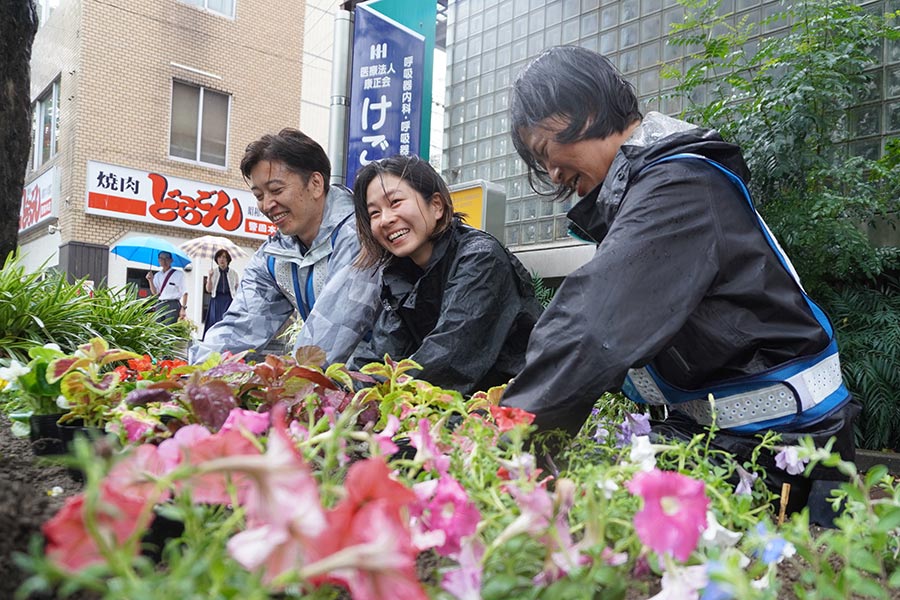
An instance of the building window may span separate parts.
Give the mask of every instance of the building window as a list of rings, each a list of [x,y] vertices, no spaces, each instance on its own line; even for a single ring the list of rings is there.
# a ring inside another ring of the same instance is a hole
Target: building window
[[[235,1],[233,0],[181,0],[185,3],[203,8],[209,11],[229,17],[233,17]]]
[[[39,168],[56,155],[58,143],[59,117],[59,80],[56,80],[36,101],[33,106],[32,119],[33,140],[32,147],[32,159],[31,164],[33,169]]]
[[[172,98],[172,109],[169,156],[225,167],[226,159],[229,106],[230,99],[228,95],[210,90],[206,88],[173,81]]]

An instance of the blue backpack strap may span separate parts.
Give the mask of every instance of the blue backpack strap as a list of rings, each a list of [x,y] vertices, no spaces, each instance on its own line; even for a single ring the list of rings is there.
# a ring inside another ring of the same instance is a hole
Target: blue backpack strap
[[[781,265],[797,283],[804,298],[811,311],[819,323],[827,333],[829,338],[833,338],[833,327],[823,310],[808,296],[801,286],[795,269],[763,220],[755,208],[749,190],[743,180],[735,173],[720,163],[701,155],[689,153],[681,153],[662,158],[647,165],[647,167],[657,164],[682,159],[695,159],[700,160],[722,172],[739,189],[757,221],[766,241],[777,257]]]
[[[809,425],[823,418],[836,408],[849,401],[849,392],[841,380],[837,345],[832,324],[821,308],[806,294],[791,263],[754,207],[748,188],[741,178],[728,168],[702,155],[682,153],[665,157],[651,163],[647,167],[664,162],[687,159],[701,160],[723,173],[738,188],[757,220],[759,228],[782,266],[795,281],[812,314],[828,336],[829,344],[816,355],[798,358],[759,374],[730,380],[703,390],[684,390],[669,384],[650,365],[630,371],[622,387],[623,394],[635,401],[652,404],[681,405],[687,413],[701,420],[708,417],[710,409],[706,396],[711,394],[724,407],[731,406],[737,422],[752,421],[747,424],[733,427],[723,426],[735,432],[750,433],[787,424]],[[804,409],[802,397],[794,397],[793,390],[783,383],[790,382],[805,388],[807,378],[816,386],[816,377],[830,393]]]
[[[292,263],[291,264],[292,281],[297,302],[298,309],[301,315],[301,318],[305,321],[309,313],[309,308],[301,292],[301,288],[299,278],[298,268],[296,264]],[[313,269],[309,269],[310,273]]]
[[[277,281],[275,273],[275,256],[268,256],[266,264],[268,271],[273,280]]]
[[[337,236],[339,235],[341,229],[346,222],[352,217],[354,213],[350,213],[336,225],[330,236],[331,249],[333,249],[335,245]]]

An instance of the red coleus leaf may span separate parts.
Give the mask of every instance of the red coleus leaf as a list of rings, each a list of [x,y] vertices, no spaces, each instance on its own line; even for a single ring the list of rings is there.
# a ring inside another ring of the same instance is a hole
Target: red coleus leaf
[[[308,368],[306,367],[296,366],[289,369],[285,375],[285,379],[294,377],[308,380],[321,386],[327,389],[337,389],[337,385],[323,374],[313,369]]]
[[[87,377],[84,378],[84,384],[87,389],[99,395],[104,396],[109,394],[117,385],[121,379],[119,373],[115,371],[112,371],[105,373],[98,379]]]
[[[201,384],[189,383],[186,387],[186,394],[193,411],[199,422],[214,430],[218,430],[224,423],[232,409],[238,406],[232,388],[225,381],[211,381]]]
[[[319,346],[302,346],[297,349],[294,356],[298,365],[307,365],[322,366],[326,361],[326,354]]]
[[[88,359],[67,356],[52,361],[48,366],[46,376],[47,382],[52,384],[62,378],[68,372],[73,369],[89,364]]]
[[[125,401],[128,406],[143,406],[151,402],[158,402],[160,403],[169,401],[172,397],[169,391],[155,387],[153,388],[135,389],[126,396]]]

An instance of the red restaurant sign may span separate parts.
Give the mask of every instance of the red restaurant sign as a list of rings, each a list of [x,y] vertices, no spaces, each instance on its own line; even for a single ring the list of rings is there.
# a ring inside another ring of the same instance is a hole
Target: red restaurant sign
[[[274,225],[258,210],[255,198],[248,190],[240,190],[124,167],[88,161],[86,212],[115,218],[191,229],[201,234],[222,233],[255,238],[265,237],[275,231]]]
[[[56,216],[54,200],[58,194],[57,168],[53,167],[25,187],[23,191],[18,231],[21,232],[34,226],[52,217]]]

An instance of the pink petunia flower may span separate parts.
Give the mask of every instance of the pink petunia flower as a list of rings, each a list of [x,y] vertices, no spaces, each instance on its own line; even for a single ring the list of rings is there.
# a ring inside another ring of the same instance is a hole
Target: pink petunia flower
[[[346,588],[354,600],[392,600],[396,598],[407,600],[426,600],[427,596],[418,579],[416,572],[416,550],[412,544],[409,530],[398,516],[392,502],[386,498],[380,498],[366,503],[354,511],[342,511],[341,518],[352,515],[349,521],[339,520],[323,537],[336,544],[336,550],[323,557],[319,562],[308,565],[307,572],[325,571],[321,580],[339,584]]]
[[[171,470],[165,460],[160,456],[157,446],[150,444],[143,444],[129,453],[112,467],[105,480],[108,484],[124,494],[155,503],[168,498],[170,494],[170,490],[160,490],[155,497],[156,484],[155,479],[163,476]]]
[[[236,456],[258,456],[260,452],[256,445],[241,433],[233,430],[212,434],[200,425],[189,425],[178,430],[173,437],[161,442],[158,452],[169,471],[182,464],[188,464],[199,468],[212,460]],[[244,475],[238,472],[208,470],[201,474],[197,474],[178,483],[179,489],[191,488],[193,503],[229,504],[232,499],[228,490],[229,482],[236,487],[239,495],[248,484]]]
[[[413,486],[419,501],[411,506],[410,515],[413,519],[413,527],[425,532],[438,531],[444,532],[443,543],[436,547],[436,553],[445,556],[453,556],[461,552],[461,539],[474,533],[481,518],[480,513],[458,481],[448,474],[442,474],[439,479],[422,482]]]
[[[325,529],[325,516],[320,499],[317,484],[308,465],[297,449],[287,431],[283,419],[283,409],[279,407],[274,410],[274,422],[269,435],[265,454],[240,464],[236,467],[251,480],[239,498],[246,509],[248,527],[267,525],[290,529],[301,536],[311,538],[320,534]]]
[[[441,451],[430,428],[430,424],[428,419],[420,419],[418,429],[409,433],[410,444],[417,449],[415,460],[418,463],[422,463],[426,469],[433,469],[440,473],[445,473],[449,470],[450,458]]]
[[[457,557],[459,567],[445,572],[441,582],[441,588],[458,600],[481,600],[481,589],[483,574],[483,568],[481,561],[485,551],[483,544],[474,536],[462,540],[461,549]]]
[[[500,406],[490,406],[490,413],[494,420],[499,430],[504,433],[514,428],[519,425],[529,425],[534,422],[535,415],[520,408]]]
[[[415,569],[416,550],[404,511],[416,498],[412,490],[392,478],[383,458],[370,458],[350,466],[345,484],[347,495],[327,514],[328,526],[316,541],[315,551],[318,562],[307,565],[306,573],[315,575],[314,581],[330,581],[346,587],[355,600],[389,600],[395,598],[426,599],[425,593],[418,581]]]
[[[219,431],[224,431],[245,429],[251,433],[257,435],[264,433],[269,429],[269,412],[262,413],[255,411],[247,410],[236,407],[231,410]]]
[[[230,538],[227,547],[232,557],[250,571],[263,566],[263,580],[269,582],[288,571],[303,566],[317,551],[317,537],[325,532],[327,524],[326,514],[321,505],[317,484],[308,466],[296,448],[284,424],[284,407],[276,407],[273,412],[273,422],[265,454],[218,461],[218,468],[240,473],[247,485],[241,488],[240,502],[245,506],[248,529]]]
[[[43,525],[42,530],[47,539],[46,554],[50,560],[67,571],[74,572],[95,564],[99,564],[105,561],[96,541],[88,532],[84,516],[85,509],[85,494],[78,494],[67,499],[64,505],[57,514]],[[141,523],[139,517],[144,509],[146,502],[141,498],[124,494],[111,485],[103,483],[94,517],[95,525],[99,534],[107,544],[121,546],[133,535],[140,525],[147,526]],[[134,543],[133,551],[137,555],[138,545]]]
[[[399,448],[393,439],[401,424],[400,420],[395,415],[389,415],[385,428],[380,432],[374,435],[374,439],[377,445],[381,454],[389,456],[397,452]]]
[[[193,424],[179,428],[172,437],[161,442],[158,448],[159,457],[166,463],[167,470],[171,470],[178,466],[182,460],[182,452],[184,448],[191,446],[200,440],[211,436],[213,434],[202,425]]]
[[[631,493],[643,498],[645,507],[634,516],[635,528],[639,538],[643,543],[659,554],[670,553],[678,560],[685,561],[697,546],[700,536],[706,527],[706,511],[710,501],[705,494],[705,482],[677,473],[654,469],[647,472],[639,472],[626,485]]]
[[[569,513],[574,504],[575,484],[571,479],[558,479],[553,499],[553,507],[554,517],[552,526],[541,539],[548,550],[548,555],[541,573],[534,578],[535,585],[548,585],[566,576],[571,571],[577,568],[591,563],[592,559],[588,555],[582,554],[582,546],[591,541],[587,539],[575,544],[572,538],[568,520]]]

